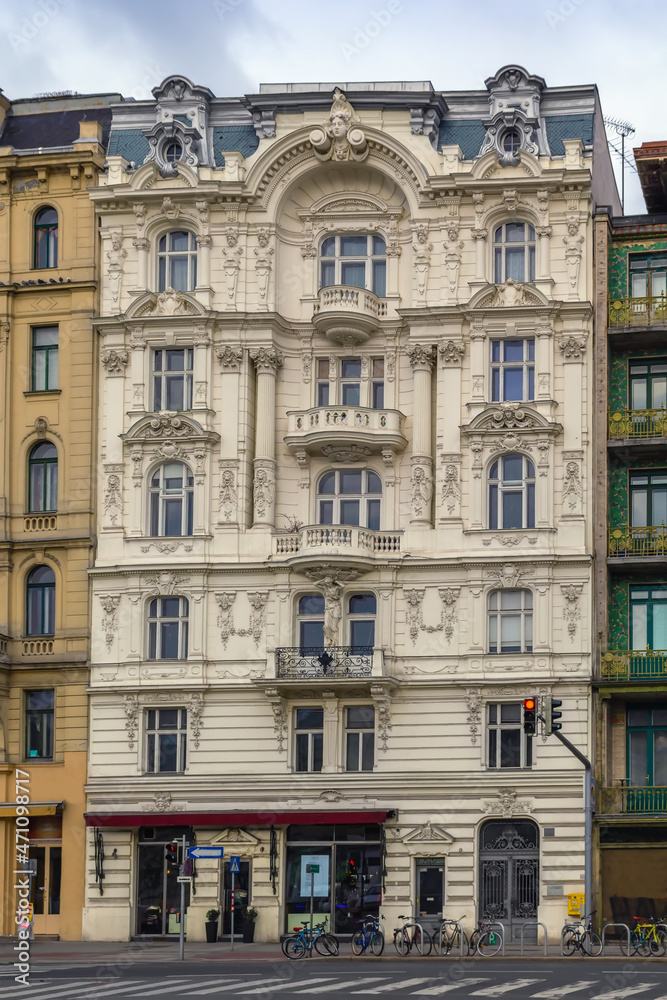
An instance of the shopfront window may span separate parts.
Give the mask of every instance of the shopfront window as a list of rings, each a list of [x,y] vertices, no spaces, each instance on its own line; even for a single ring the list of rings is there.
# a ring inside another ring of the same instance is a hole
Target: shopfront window
[[[360,926],[359,920],[367,914],[378,915],[382,897],[382,855],[380,826],[374,824],[358,825],[323,825],[293,826],[287,830],[287,849],[286,932],[290,932],[304,920],[310,919],[311,875],[306,869],[307,865],[316,865],[320,869],[313,877],[313,907],[315,922],[325,921],[328,930],[344,934],[351,933]]]

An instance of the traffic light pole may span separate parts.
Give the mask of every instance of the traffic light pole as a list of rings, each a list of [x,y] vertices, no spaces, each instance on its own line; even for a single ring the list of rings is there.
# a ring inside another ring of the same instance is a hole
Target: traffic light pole
[[[181,893],[180,898],[180,923],[179,946],[179,959],[184,961],[185,926],[185,882],[180,882]],[[181,865],[186,858],[186,837],[184,833],[182,840],[182,844]]]
[[[583,765],[585,769],[584,782],[585,822],[585,909],[588,914],[592,914],[593,891],[592,882],[593,814],[593,791],[592,768],[591,761],[558,730],[553,730],[553,734]],[[545,717],[538,713],[538,718],[546,725],[547,723]]]

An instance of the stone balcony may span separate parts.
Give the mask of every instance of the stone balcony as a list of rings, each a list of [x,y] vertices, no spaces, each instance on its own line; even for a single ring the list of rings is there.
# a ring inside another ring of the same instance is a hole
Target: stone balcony
[[[287,446],[293,454],[342,454],[349,450],[350,456],[363,457],[373,453],[380,453],[391,463],[394,454],[403,450],[408,442],[403,432],[404,415],[397,410],[342,406],[328,406],[288,412],[288,432],[284,439]]]
[[[364,342],[380,327],[381,323],[388,315],[388,303],[369,290],[345,285],[335,285],[321,288],[314,309],[312,322],[316,329],[334,342],[346,344],[359,344]]]
[[[325,562],[330,565],[357,565],[367,569],[374,564],[400,560],[402,556],[402,531],[376,531],[362,527],[328,525],[304,526],[299,531],[273,534],[272,561],[306,565],[311,561],[315,564]]]

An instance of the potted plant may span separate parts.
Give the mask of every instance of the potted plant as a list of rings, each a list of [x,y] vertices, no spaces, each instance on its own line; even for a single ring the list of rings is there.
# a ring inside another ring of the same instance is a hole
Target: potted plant
[[[218,919],[220,915],[220,910],[212,908],[206,912],[206,921],[205,925],[206,931],[206,939],[207,943],[214,943],[217,941],[218,923]]]
[[[253,943],[254,937],[255,921],[259,915],[258,910],[251,906],[246,908],[242,913],[244,920],[242,932],[242,939],[244,943]]]

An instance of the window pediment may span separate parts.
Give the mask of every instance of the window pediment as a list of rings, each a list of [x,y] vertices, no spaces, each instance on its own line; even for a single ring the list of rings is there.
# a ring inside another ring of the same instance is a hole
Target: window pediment
[[[489,284],[476,293],[469,302],[469,308],[513,308],[531,306],[544,306],[549,305],[549,300],[533,286],[522,283],[510,278],[500,284]]]
[[[206,311],[203,306],[190,294],[168,287],[161,293],[148,292],[136,299],[130,306],[125,315],[126,319],[156,316],[160,317],[171,316],[204,316]]]
[[[462,433],[467,434],[480,431],[494,431],[500,434],[505,434],[511,430],[519,430],[542,434],[546,433],[554,435],[558,434],[563,429],[560,424],[549,421],[531,406],[520,403],[509,402],[487,407],[466,426],[462,428]]]
[[[134,424],[122,438],[126,443],[136,443],[151,444],[157,441],[177,440],[181,442],[204,442],[212,445],[220,440],[220,436],[214,432],[207,431],[195,420],[179,412],[171,411],[161,411],[142,418]]]

